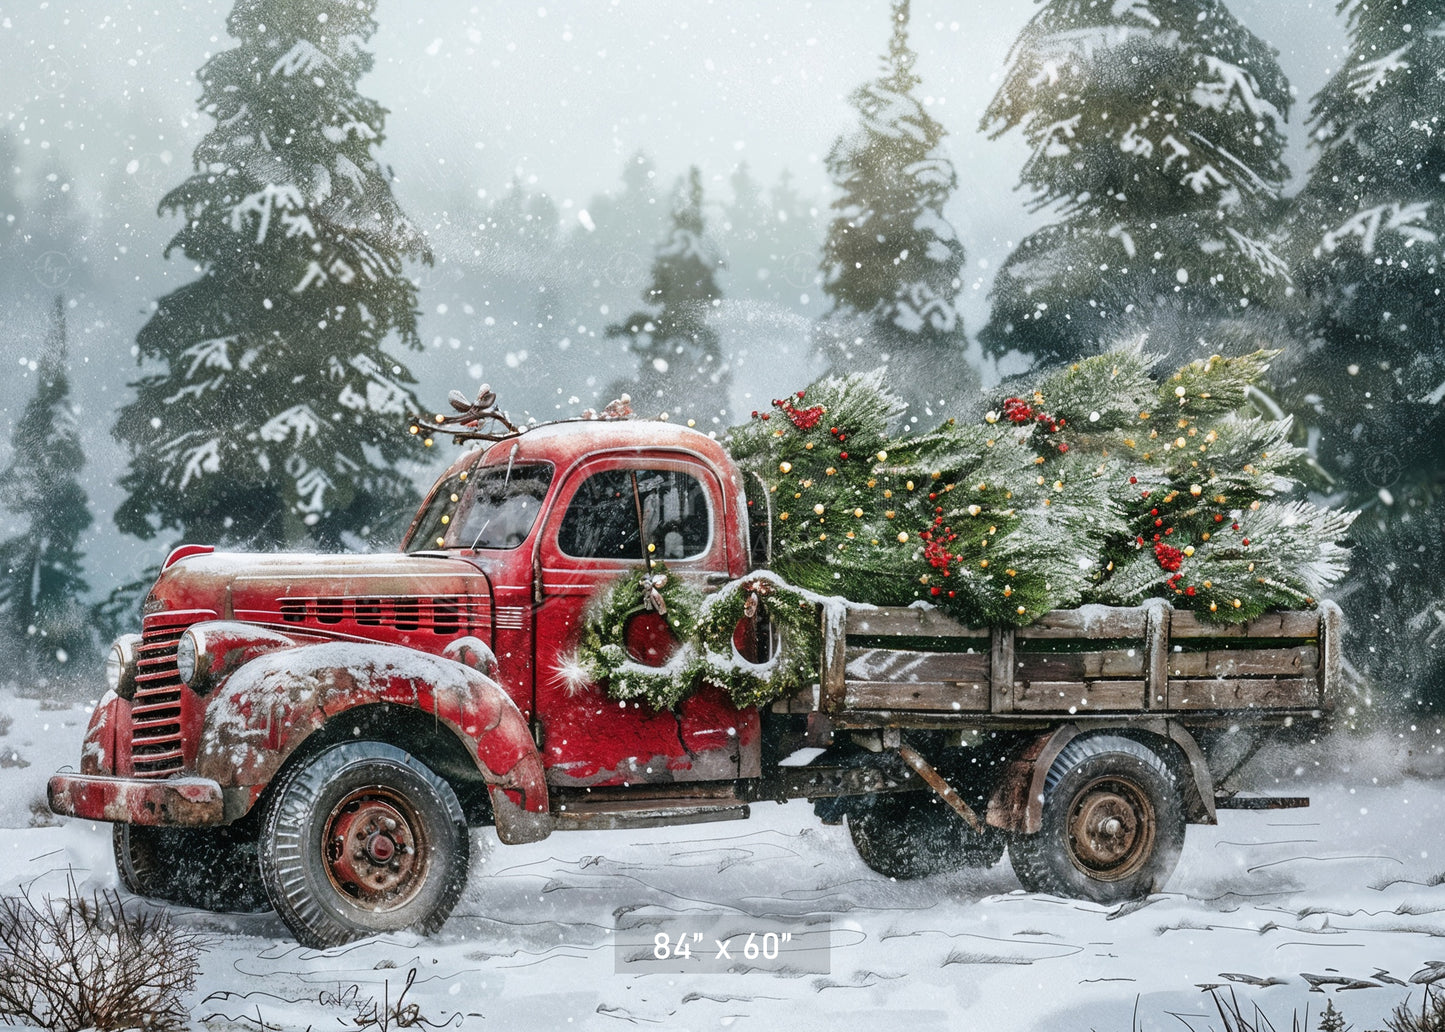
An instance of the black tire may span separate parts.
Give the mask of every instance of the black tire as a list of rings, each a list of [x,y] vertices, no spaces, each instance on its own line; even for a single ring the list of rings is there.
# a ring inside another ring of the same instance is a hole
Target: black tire
[[[1041,830],[1037,834],[1016,836],[1009,844],[1010,862],[1025,889],[1032,891],[1110,904],[1161,891],[1177,862],[1185,837],[1185,821],[1179,787],[1171,768],[1158,754],[1135,740],[1113,735],[1101,735],[1072,741],[1053,763],[1046,778]]]
[[[273,906],[302,945],[323,949],[374,934],[405,930],[428,934],[442,927],[464,889],[470,848],[468,826],[452,788],[411,754],[393,746],[373,741],[353,741],[331,746],[283,775],[266,805],[258,850],[262,881]]]
[[[248,820],[235,825],[212,828],[164,828],[122,824],[113,824],[113,847],[118,875],[123,886],[131,893],[195,908],[221,912],[252,913],[270,910],[270,903],[261,882],[256,846],[256,822]]]
[[[866,798],[849,811],[848,824],[853,843],[862,861],[875,872],[899,880],[914,879],[967,866],[988,867],[1000,859],[1004,849],[1003,837],[992,828],[976,834],[963,819],[931,791],[880,794]]]

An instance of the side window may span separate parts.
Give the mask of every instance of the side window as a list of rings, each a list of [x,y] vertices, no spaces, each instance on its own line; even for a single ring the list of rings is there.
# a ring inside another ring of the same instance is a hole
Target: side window
[[[567,508],[558,531],[558,545],[565,554],[578,558],[643,559],[645,543],[655,545],[654,557],[669,560],[693,558],[705,554],[711,542],[711,521],[706,492],[697,478],[685,472],[670,470],[607,470],[588,477],[577,490]]]
[[[656,545],[656,554],[666,560],[691,558],[704,554],[710,544],[711,524],[705,491],[699,481],[691,475],[680,471],[637,471],[637,481],[647,542]]]

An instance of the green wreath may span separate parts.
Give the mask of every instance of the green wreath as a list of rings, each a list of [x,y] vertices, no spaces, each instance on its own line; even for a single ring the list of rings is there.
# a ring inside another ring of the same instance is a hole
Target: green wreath
[[[702,655],[696,644],[703,594],[669,573],[664,563],[654,562],[650,571],[644,566],[617,581],[589,607],[576,654],[563,670],[568,682],[580,686],[590,683],[605,684],[608,696],[619,701],[643,699],[656,711],[671,708],[694,690],[703,673]],[[626,652],[625,637],[627,625],[634,616],[654,611],[664,619],[682,644],[662,667],[638,663]]]
[[[578,691],[593,683],[604,685],[608,697],[621,701],[641,699],[656,711],[673,708],[705,681],[723,688],[738,708],[764,704],[816,682],[821,643],[818,600],[791,587],[774,573],[758,572],[730,583],[709,598],[670,573],[659,561],[619,579],[589,607],[577,649],[563,667],[563,675]],[[635,616],[649,611],[662,615],[681,644],[662,667],[648,666],[630,658],[625,645],[626,625]],[[765,663],[752,663],[737,653],[732,641],[738,622],[753,616],[761,607],[778,636],[778,647]]]
[[[796,589],[771,572],[758,572],[730,583],[706,601],[700,623],[706,679],[723,687],[738,708],[765,704],[817,682],[821,642],[819,600]],[[761,608],[777,636],[776,648],[765,662],[753,663],[738,654],[732,640],[739,621],[753,617]]]

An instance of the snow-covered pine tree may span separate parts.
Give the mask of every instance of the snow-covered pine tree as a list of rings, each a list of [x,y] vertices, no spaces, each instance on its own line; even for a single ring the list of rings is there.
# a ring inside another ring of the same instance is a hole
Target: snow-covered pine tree
[[[849,100],[858,113],[859,126],[837,138],[827,158],[827,169],[840,192],[826,236],[821,264],[824,291],[832,305],[817,329],[816,344],[836,374],[881,363],[889,368],[891,384],[920,420],[940,410],[939,403],[977,388],[977,374],[964,357],[967,343],[958,306],[965,251],[942,211],[958,182],[955,170],[941,144],[946,132],[913,94],[920,81],[914,70],[916,55],[908,44],[909,0],[892,0],[893,31],[880,76],[855,89]]]
[[[1014,43],[1004,79],[980,124],[993,138],[1018,128],[1031,149],[1019,186],[1031,194],[1033,210],[1050,212],[1057,219],[1021,242],[999,270],[993,289],[991,319],[979,335],[987,355],[1018,351],[1041,365],[1066,360],[1139,328],[1150,330],[1152,346],[1177,352],[1218,321],[1278,304],[1290,287],[1286,264],[1272,249],[1266,233],[1285,177],[1282,125],[1290,105],[1289,87],[1272,48],[1239,23],[1220,0],[1047,0]]]
[[[356,91],[356,81],[373,63],[364,46],[375,29],[373,0],[342,4],[311,0],[236,0],[227,27],[240,44],[217,54],[200,70],[202,110],[217,122],[194,152],[195,174],[161,200],[161,209],[185,218],[167,251],[179,249],[200,271],[199,278],[164,297],[137,337],[142,360],[151,364],[113,431],[133,456],[121,482],[128,494],[114,517],[121,530],[147,538],[172,527],[185,539],[266,546],[310,544],[332,547],[387,531],[413,505],[416,491],[396,466],[412,447],[400,429],[415,410],[409,371],[385,349],[389,337],[418,348],[416,287],[403,273],[404,258],[431,260],[426,243],[392,197],[389,172],[375,159],[386,111]]]
[[[8,529],[13,531],[0,544],[0,655],[4,656],[7,673],[33,683],[35,679],[60,677],[84,663],[98,647],[82,597],[90,590],[82,572],[81,535],[93,522],[80,478],[84,460],[66,369],[65,299],[55,296],[46,348],[35,371],[36,388],[14,429],[12,463],[0,473],[0,506],[11,515]]]
[[[646,413],[666,412],[692,418],[705,425],[727,422],[731,369],[722,352],[718,331],[709,322],[714,308],[722,299],[715,273],[722,265],[718,249],[708,235],[703,210],[703,191],[700,172],[695,165],[674,189],[670,230],[655,251],[650,283],[642,295],[645,307],[606,327],[608,336],[624,339],[639,362],[637,376],[618,381],[612,390],[632,394],[634,408]]]
[[[1340,69],[1313,100],[1311,140],[1319,159],[1299,197],[1293,236],[1297,281],[1308,296],[1312,339],[1291,364],[1291,393],[1310,404],[1311,439],[1317,458],[1333,476],[1347,503],[1365,510],[1353,530],[1357,548],[1351,592],[1344,601],[1351,628],[1378,647],[1358,654],[1405,697],[1434,684],[1435,706],[1445,665],[1445,567],[1438,544],[1445,534],[1445,375],[1445,275],[1440,245],[1445,236],[1445,60],[1445,7],[1394,0],[1344,2],[1351,48]]]

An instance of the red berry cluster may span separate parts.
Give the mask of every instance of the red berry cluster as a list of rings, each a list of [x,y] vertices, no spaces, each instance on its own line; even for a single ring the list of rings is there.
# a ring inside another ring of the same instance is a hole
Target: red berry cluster
[[[799,409],[794,404],[794,397],[799,401],[804,400],[805,392],[799,389],[793,396],[773,400],[772,405],[787,415],[799,430],[806,431],[813,429],[819,422],[825,411],[824,406],[815,406],[805,409]],[[764,413],[760,418],[765,421],[771,417]],[[754,411],[753,416],[758,417],[758,413]]]
[[[1067,424],[1064,418],[1056,418],[1041,409],[1035,410],[1022,398],[1010,397],[1002,403],[1002,413],[1005,418],[1019,426],[1032,421],[1036,423],[1049,433],[1057,433]],[[1067,443],[1060,442],[1055,445],[1061,453],[1065,453],[1070,449]]]
[[[950,575],[950,565],[956,560],[956,556],[947,550],[947,545],[958,537],[949,527],[943,525],[942,507],[935,507],[935,516],[930,529],[921,532],[920,537],[925,541],[924,556],[932,567],[942,572],[945,577]],[[935,588],[934,594],[939,594]]]
[[[1157,543],[1154,548],[1157,561],[1162,569],[1171,573],[1180,570],[1183,563],[1183,553],[1178,549],[1162,543]]]

